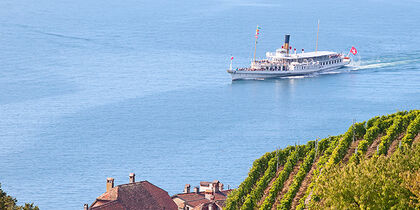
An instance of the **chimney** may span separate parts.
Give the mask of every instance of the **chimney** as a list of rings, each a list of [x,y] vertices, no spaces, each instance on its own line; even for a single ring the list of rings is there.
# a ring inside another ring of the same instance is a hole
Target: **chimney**
[[[84,210],[88,210],[89,208],[88,204],[84,204]]]
[[[211,183],[210,182],[210,187],[213,193],[215,193],[219,191],[219,186],[220,182],[216,180],[214,181]]]
[[[106,190],[107,192],[113,188],[114,186],[114,178],[107,178]]]
[[[290,35],[285,35],[285,41],[284,46],[286,50],[286,53],[288,56],[289,52],[289,47]]]
[[[184,193],[190,193],[190,184],[186,184],[184,188]]]
[[[194,193],[199,193],[199,188],[198,187],[194,187]]]
[[[129,183],[135,183],[135,173],[130,173],[129,176]]]
[[[223,191],[224,185],[221,183],[219,183],[219,191]]]

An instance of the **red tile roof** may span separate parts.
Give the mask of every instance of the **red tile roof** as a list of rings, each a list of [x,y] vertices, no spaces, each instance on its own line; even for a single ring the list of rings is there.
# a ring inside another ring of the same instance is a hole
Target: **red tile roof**
[[[210,186],[208,185],[212,182],[202,181],[200,182],[200,186]]]
[[[125,210],[129,208],[124,208],[126,207],[119,202],[120,201],[115,200],[113,201],[109,201],[100,204],[96,203],[96,206],[94,206],[88,209],[97,210]]]
[[[140,182],[131,183],[127,184],[119,185],[106,192],[97,198],[97,200],[91,205],[90,209],[95,210],[120,210],[142,209],[146,210],[151,209],[156,209],[177,210],[177,206],[169,196],[167,192],[156,186],[147,181],[142,181]]]
[[[186,205],[188,205],[192,207],[195,207],[209,202],[211,201],[204,198],[203,199],[191,201],[186,202]]]
[[[193,193],[195,192],[191,193],[183,193],[172,196],[172,199],[177,198],[179,198],[185,201],[185,204],[190,206],[192,207],[196,207],[200,205],[210,203],[211,201],[205,198],[205,192]],[[225,190],[214,193],[215,201],[219,203],[224,203],[225,199],[226,201],[227,195],[233,190],[231,189],[229,190]]]

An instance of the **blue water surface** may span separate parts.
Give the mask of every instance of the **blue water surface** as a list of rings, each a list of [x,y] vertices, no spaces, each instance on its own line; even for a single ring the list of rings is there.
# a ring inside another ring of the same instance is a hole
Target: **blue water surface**
[[[114,177],[117,185],[127,183],[130,171],[136,173],[137,180],[147,180],[173,194],[180,193],[185,184],[199,185],[199,181],[221,180],[226,186],[237,187],[246,176],[252,162],[266,152],[293,144],[344,133],[354,120],[360,121],[399,110],[420,109],[420,14],[420,2],[416,0],[393,1],[389,0],[321,1],[205,0],[201,1],[137,0],[116,1],[106,0],[73,0],[49,1],[1,0],[0,5],[0,182],[4,190],[18,199],[20,204],[32,201],[42,209],[81,209],[84,203],[91,203],[105,191],[105,177]],[[281,46],[286,33],[291,34],[291,47],[308,51],[314,50],[316,39],[316,23],[320,19],[319,49],[346,53],[354,45],[359,51],[352,66],[327,74],[259,81],[232,81],[226,71],[232,54],[234,67],[249,65],[253,50],[255,28],[258,23],[261,27],[256,57],[264,57],[266,51],[273,51]]]

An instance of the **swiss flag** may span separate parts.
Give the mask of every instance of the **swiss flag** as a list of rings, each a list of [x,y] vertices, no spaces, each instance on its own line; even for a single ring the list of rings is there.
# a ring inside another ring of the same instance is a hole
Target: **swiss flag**
[[[356,55],[357,54],[357,50],[353,45],[350,51],[353,55]]]

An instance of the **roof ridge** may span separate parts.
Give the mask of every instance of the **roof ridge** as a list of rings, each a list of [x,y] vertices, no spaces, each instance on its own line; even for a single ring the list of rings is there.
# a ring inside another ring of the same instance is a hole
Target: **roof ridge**
[[[203,194],[203,192],[192,192],[188,193],[179,193],[172,196],[181,195],[194,194]]]
[[[132,183],[128,183],[117,185],[116,187],[122,186],[135,185],[147,182],[149,183],[151,183],[146,180],[144,180],[142,181]]]

